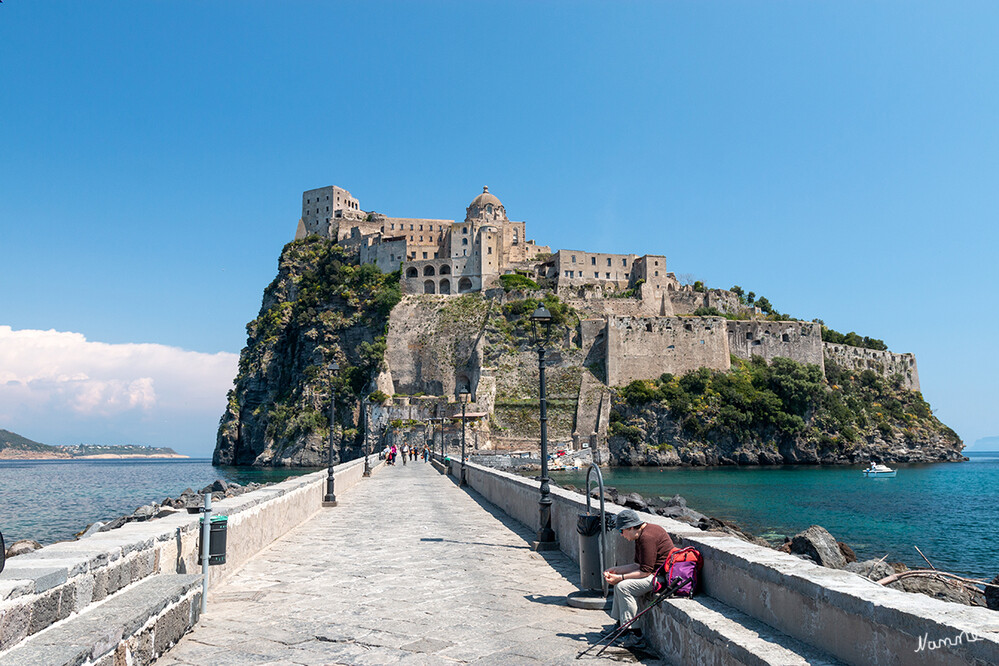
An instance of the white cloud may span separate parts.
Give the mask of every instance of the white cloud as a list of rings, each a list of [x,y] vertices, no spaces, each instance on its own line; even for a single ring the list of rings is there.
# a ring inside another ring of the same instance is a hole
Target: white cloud
[[[143,443],[184,448],[184,443],[176,438],[198,439],[190,444],[204,448],[214,437],[214,430],[225,404],[225,396],[237,371],[238,355],[226,352],[207,354],[156,344],[111,344],[89,341],[80,333],[49,330],[14,330],[9,326],[0,326],[0,427],[49,443]]]

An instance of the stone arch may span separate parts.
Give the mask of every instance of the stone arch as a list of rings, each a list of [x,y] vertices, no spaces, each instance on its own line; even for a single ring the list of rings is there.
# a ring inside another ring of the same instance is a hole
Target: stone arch
[[[428,265],[424,267],[423,275],[426,276],[434,276],[435,274],[435,270],[433,266],[432,265]]]
[[[441,265],[439,271],[439,275],[447,275],[451,273],[451,270],[449,265],[445,264]]]
[[[415,267],[411,267],[406,269],[406,277],[410,278],[413,277],[418,277],[418,271]]]
[[[471,280],[467,277],[462,277],[458,283],[458,293],[463,293],[470,292],[473,286]]]
[[[440,280],[439,289],[439,294],[451,294],[451,289],[450,280],[446,278]]]
[[[424,294],[433,294],[436,292],[434,280],[426,280],[424,283]]]
[[[466,238],[462,238],[462,245],[468,245],[468,239]]]

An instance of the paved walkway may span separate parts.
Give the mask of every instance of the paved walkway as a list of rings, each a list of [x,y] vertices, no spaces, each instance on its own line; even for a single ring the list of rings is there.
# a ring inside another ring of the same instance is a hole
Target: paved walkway
[[[577,662],[574,657],[611,622],[605,612],[573,609],[565,605],[565,595],[577,589],[578,566],[561,553],[535,553],[528,545],[534,535],[473,492],[462,489],[427,463],[412,463],[383,468],[339,497],[339,507],[326,509],[257,555],[209,595],[209,611],[192,631],[156,663],[165,665],[290,664],[577,664],[619,661],[659,664],[649,656],[611,647],[598,661],[588,656]]]

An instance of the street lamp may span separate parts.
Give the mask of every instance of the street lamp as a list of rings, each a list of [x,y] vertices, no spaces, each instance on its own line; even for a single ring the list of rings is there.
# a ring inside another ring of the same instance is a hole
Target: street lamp
[[[551,526],[551,502],[548,472],[547,429],[547,414],[545,372],[545,353],[553,316],[542,304],[531,315],[533,337],[537,348],[539,363],[539,393],[541,468],[541,478],[539,508],[539,527],[536,540],[533,545],[534,550],[557,550],[556,538]]]
[[[364,441],[363,445],[364,455],[364,464],[363,477],[371,477],[371,469],[369,459],[370,453],[370,443],[368,437],[368,420],[367,413],[368,407],[364,406],[362,402],[362,412],[361,417],[364,423],[363,433]]]
[[[337,362],[334,360],[327,367],[330,373],[329,386],[331,403],[329,420],[330,424],[329,449],[328,456],[328,470],[326,494],[323,499],[322,507],[333,507],[337,506],[337,502],[334,490],[335,481],[334,474],[334,442],[335,420],[335,388],[333,383],[333,379],[340,368]]]
[[[462,386],[457,392],[458,399],[461,403],[462,409],[462,426],[461,449],[461,464],[459,485],[462,486],[466,485],[466,454],[465,450],[466,442],[466,407],[471,395],[467,387]]]

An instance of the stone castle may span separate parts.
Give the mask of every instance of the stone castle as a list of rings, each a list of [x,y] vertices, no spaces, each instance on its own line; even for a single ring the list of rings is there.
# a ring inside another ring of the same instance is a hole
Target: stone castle
[[[486,188],[467,206],[464,220],[399,218],[361,210],[358,200],[342,188],[332,186],[304,192],[296,239],[318,234],[353,250],[362,264],[376,264],[384,273],[401,269],[404,300],[392,311],[387,340],[387,370],[378,378],[378,387],[389,395],[453,395],[456,382],[466,382],[477,395],[480,408],[492,414],[504,397],[518,393],[509,383],[509,371],[492,368],[480,349],[473,349],[458,366],[439,362],[440,348],[458,349],[466,338],[477,338],[473,331],[457,331],[434,315],[452,295],[479,292],[500,303],[506,298],[499,276],[519,273],[552,290],[579,314],[580,324],[570,344],[575,357],[565,365],[602,368],[598,374],[584,372],[572,379],[567,395],[577,401],[570,419],[573,440],[606,442],[610,388],[668,373],[679,375],[703,367],[727,371],[733,358],[783,357],[824,367],[826,358],[855,371],[870,369],[885,377],[900,376],[906,389],[920,390],[915,356],[822,342],[820,323],[766,320],[758,309],[746,306],[735,293],[719,289],[703,290],[680,284],[662,255],[614,254],[562,249],[555,251],[526,238],[526,223],[509,220],[503,203]],[[717,316],[690,316],[701,307],[751,318],[735,320]],[[409,408],[391,418],[426,418],[428,414]],[[511,374],[529,371],[529,364]]]

